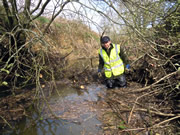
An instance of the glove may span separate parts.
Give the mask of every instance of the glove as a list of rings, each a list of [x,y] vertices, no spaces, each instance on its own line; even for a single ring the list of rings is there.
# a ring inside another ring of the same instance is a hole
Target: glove
[[[130,69],[130,65],[128,63],[126,66],[126,69],[130,70],[128,69]]]
[[[101,72],[98,72],[98,77],[101,78],[102,76]]]

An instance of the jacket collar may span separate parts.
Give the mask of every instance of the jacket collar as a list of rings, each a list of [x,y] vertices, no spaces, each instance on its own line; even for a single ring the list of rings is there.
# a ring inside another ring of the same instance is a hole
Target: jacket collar
[[[111,42],[109,50],[112,50],[110,49],[114,48],[112,43]],[[103,48],[106,52],[108,50],[103,46],[102,45],[102,50]]]

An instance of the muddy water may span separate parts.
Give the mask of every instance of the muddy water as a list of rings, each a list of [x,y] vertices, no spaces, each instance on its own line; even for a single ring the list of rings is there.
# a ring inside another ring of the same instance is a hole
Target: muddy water
[[[41,114],[39,115],[36,110],[33,110],[33,111],[32,115],[28,117],[16,125],[16,131],[12,131],[10,130],[6,131],[1,135],[16,135],[14,134],[23,135],[97,135],[101,134],[101,128],[100,128],[102,123],[97,119],[98,108],[94,107],[94,106],[98,101],[103,100],[102,98],[105,94],[106,93],[106,89],[105,87],[101,85],[92,84],[83,89],[79,89],[70,87],[66,85],[59,85],[58,87],[59,95],[55,92],[51,97],[49,101],[49,107],[45,106],[44,105],[43,110]],[[51,111],[53,112],[57,117],[52,116],[52,115]]]

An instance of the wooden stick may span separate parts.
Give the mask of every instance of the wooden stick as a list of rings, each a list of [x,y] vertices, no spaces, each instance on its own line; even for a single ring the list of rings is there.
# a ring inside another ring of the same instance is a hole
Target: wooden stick
[[[159,123],[154,125],[151,127],[149,128],[153,128],[158,127],[158,126],[171,121],[176,119],[180,118],[180,114],[178,114],[178,115],[169,119],[163,121]]]
[[[176,74],[178,71],[174,71],[176,72],[173,72],[165,76],[154,83],[146,87],[142,88],[132,91],[128,92],[129,93],[138,92],[142,92],[153,87],[153,86],[157,84],[163,80],[171,76]]]
[[[4,117],[0,115],[0,116],[7,125],[12,129],[14,129],[11,125]]]

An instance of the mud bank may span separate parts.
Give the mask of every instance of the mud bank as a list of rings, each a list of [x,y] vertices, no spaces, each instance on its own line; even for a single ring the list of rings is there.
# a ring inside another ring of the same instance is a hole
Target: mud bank
[[[27,113],[26,109],[32,104],[34,100],[33,101],[34,90],[21,90],[19,94],[14,95],[10,95],[6,97],[0,99],[0,130],[8,126],[12,128],[14,123],[19,121],[27,115]]]

